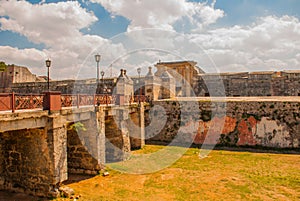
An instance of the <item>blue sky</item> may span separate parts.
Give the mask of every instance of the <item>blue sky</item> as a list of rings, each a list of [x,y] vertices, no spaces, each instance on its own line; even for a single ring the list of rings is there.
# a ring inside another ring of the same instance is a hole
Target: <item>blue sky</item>
[[[152,28],[175,32],[176,38],[183,36],[188,42],[193,41],[203,48],[209,59],[201,57],[195,50],[188,52],[186,47],[184,52],[176,52],[183,58],[197,61],[199,65],[208,71],[239,71],[276,70],[299,69],[300,58],[298,45],[300,36],[299,25],[300,2],[296,0],[211,0],[207,1],[187,0],[167,0],[163,1],[151,0],[114,1],[98,0],[72,2],[50,1],[42,1],[35,0],[24,2],[18,2],[13,0],[8,2],[2,2],[0,6],[0,60],[10,63],[27,66],[36,74],[44,74],[43,63],[44,58],[49,57],[56,61],[57,73],[53,76],[59,78],[75,78],[79,73],[70,74],[70,69],[74,71],[79,68],[83,71],[82,66],[94,66],[93,61],[86,62],[93,53],[94,49],[98,47],[97,51],[103,52],[103,65],[108,66],[122,53],[126,54],[130,48],[126,44],[129,40],[131,31]],[[159,56],[159,52],[154,52],[155,59],[148,59],[149,55],[140,56],[145,60],[128,63],[129,68],[140,67],[146,68],[154,62]],[[119,34],[125,34],[124,43],[115,43],[111,38]],[[174,39],[172,49],[180,49],[180,43]],[[93,70],[83,70],[87,73],[84,77],[93,77]],[[154,40],[161,41],[157,34],[152,33]],[[125,58],[121,64],[115,64],[116,68],[127,63]],[[150,48],[161,47],[161,42]],[[171,56],[161,57],[165,59],[175,59]],[[26,12],[23,18],[18,12]],[[210,58],[216,67],[209,63]],[[165,47],[169,51],[173,50],[169,47]]]

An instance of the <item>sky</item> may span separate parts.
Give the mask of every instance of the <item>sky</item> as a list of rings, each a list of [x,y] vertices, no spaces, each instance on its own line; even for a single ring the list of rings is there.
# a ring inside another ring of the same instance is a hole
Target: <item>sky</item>
[[[96,77],[96,64],[94,54],[101,54],[100,69],[104,71],[106,76],[117,76],[121,68],[126,68],[129,75],[135,75],[138,67],[142,67],[142,74],[146,74],[148,67],[153,65],[159,61],[167,61],[190,60],[196,61],[198,66],[207,72],[232,72],[300,70],[300,2],[296,0],[176,0],[82,0],[78,1],[36,0],[26,1],[6,0],[0,0],[0,61],[27,67],[36,75],[46,75],[45,60],[49,58],[52,62],[50,71],[52,79],[83,79]]]

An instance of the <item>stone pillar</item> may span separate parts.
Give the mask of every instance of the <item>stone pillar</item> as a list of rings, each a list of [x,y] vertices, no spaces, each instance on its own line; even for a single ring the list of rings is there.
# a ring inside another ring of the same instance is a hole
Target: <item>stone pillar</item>
[[[53,183],[51,184],[55,185],[68,179],[67,162],[67,130],[64,117],[63,117],[59,114],[55,114],[50,116],[49,115],[48,121],[46,126],[48,138],[48,147],[50,155],[51,161],[48,162],[51,163],[51,164],[54,171],[53,179]]]
[[[56,111],[62,110],[61,109],[61,92],[53,91],[49,92],[45,92],[44,94],[43,105],[43,110]]]
[[[185,92],[184,93],[186,97],[190,97],[191,96],[192,84],[190,74],[190,70],[189,66],[186,66],[185,69],[185,75],[184,90]]]
[[[99,107],[97,108],[96,109],[96,114],[98,133],[97,131],[97,136],[96,140],[98,149],[97,150],[97,159],[99,164],[103,164],[104,165],[106,161],[105,160],[105,114],[104,107]]]
[[[140,119],[140,130],[139,128],[140,132],[140,147],[141,149],[144,145],[145,147],[145,115],[144,117],[145,112],[144,103],[142,102],[141,101],[139,113]]]
[[[119,158],[122,160],[126,160],[128,157],[131,150],[130,139],[128,126],[127,122],[129,115],[129,113],[128,108],[117,108],[112,112],[114,112],[114,116],[117,126],[120,131],[120,140],[122,141],[121,143],[121,147],[118,148],[120,149],[122,156]]]
[[[128,127],[130,136],[130,140],[131,148],[134,149],[138,149],[142,148],[145,144],[145,125],[144,120],[145,122],[144,113],[144,104],[142,101],[136,112],[130,114],[130,118],[128,121]]]
[[[80,129],[75,129],[69,126],[68,133],[68,163],[69,173],[83,174],[96,175],[104,167],[105,159],[105,131],[104,118],[105,112],[103,111],[103,107],[96,107],[94,112],[89,113],[90,117],[86,120],[79,122],[74,123],[81,123],[84,127]]]
[[[131,100],[134,93],[133,85],[133,81],[126,75],[126,70],[121,69],[121,72],[117,80],[117,83],[115,89],[115,93],[117,96],[116,104],[119,105],[129,104]]]
[[[148,73],[145,78],[145,95],[151,100],[158,100],[160,91],[161,82],[160,78],[156,77],[152,72],[152,67],[149,67],[149,69]]]
[[[162,83],[161,87],[160,94],[161,99],[170,99],[175,97],[176,95],[176,91],[175,80],[173,76],[166,70],[162,73],[161,77]]]

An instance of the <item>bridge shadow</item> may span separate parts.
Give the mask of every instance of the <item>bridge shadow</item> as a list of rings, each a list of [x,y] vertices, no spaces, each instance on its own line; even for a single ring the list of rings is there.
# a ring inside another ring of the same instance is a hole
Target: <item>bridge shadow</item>
[[[214,146],[212,145],[202,146],[202,144],[185,144],[181,142],[182,143],[174,143],[174,141],[171,145],[169,142],[161,141],[146,140],[146,145],[151,145],[170,146],[175,146],[188,148],[187,147],[191,148],[206,149],[208,148],[206,147],[213,147],[212,150],[232,151],[233,152],[241,152],[260,153],[280,154],[289,154],[300,155],[300,148],[276,148],[272,147],[254,146],[230,146],[218,145]]]
[[[79,182],[85,180],[95,177],[96,175],[79,174],[72,173],[68,173],[68,180],[64,181],[62,184],[66,185]]]
[[[26,194],[22,193],[10,192],[4,191],[0,191],[0,201],[49,201],[49,198],[42,198]]]

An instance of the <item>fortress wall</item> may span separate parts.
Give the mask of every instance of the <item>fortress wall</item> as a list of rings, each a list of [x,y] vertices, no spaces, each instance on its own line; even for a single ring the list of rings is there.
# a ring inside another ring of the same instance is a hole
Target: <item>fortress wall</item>
[[[206,74],[200,75],[195,79],[198,80],[194,83],[193,88],[195,95],[201,97],[205,96],[214,95],[220,93],[230,97],[237,96],[289,96],[300,96],[300,86],[299,77],[288,74],[284,74],[281,76],[277,76],[275,73],[271,75],[269,71],[264,74],[263,73],[257,74],[246,73],[242,74],[228,74],[212,75]],[[214,85],[219,85],[217,88],[212,86]],[[208,85],[212,87],[208,89]],[[300,74],[299,72],[294,75]]]
[[[81,80],[77,81],[73,80],[62,80],[60,81],[50,81],[50,91],[61,91],[62,94],[78,94],[76,93],[85,94],[92,94],[96,93],[97,87],[96,83],[91,82],[91,80]],[[40,94],[48,90],[47,87],[47,82],[28,82],[26,83],[14,83],[10,89],[10,90],[15,92],[16,93],[29,94],[27,93]],[[114,89],[115,83],[114,79],[108,79],[104,81],[105,86],[111,91]],[[102,83],[99,83],[99,88],[102,88]]]
[[[162,101],[154,102],[154,105],[164,108],[166,113],[167,121],[162,129],[153,134],[150,130],[146,128],[146,141],[172,142],[184,143],[205,144],[217,144],[225,146],[257,146],[277,148],[300,148],[300,102],[296,101],[259,101],[259,99],[256,101],[228,101],[225,105],[218,102],[202,101],[198,101],[199,108],[182,111],[182,104],[186,104],[187,101]],[[149,112],[145,115],[146,121],[146,125],[150,124]],[[189,132],[194,125],[196,127],[195,132]]]
[[[211,95],[214,96],[217,94],[225,95],[229,97],[238,96],[300,96],[300,85],[299,78],[290,73],[285,73],[278,77],[275,73],[266,72],[257,74],[245,73],[234,73],[212,74],[202,74],[195,77],[191,86],[196,96],[202,97]],[[94,94],[97,90],[95,80],[72,80],[50,81],[50,91],[60,91],[64,94],[81,93]],[[2,77],[0,85],[2,92],[11,92],[13,91],[17,93],[33,93],[37,94],[47,91],[47,82],[38,82],[28,81],[20,83],[8,83],[9,79],[0,73],[0,79]],[[110,94],[114,89],[116,81],[114,78],[108,78],[103,80],[105,85],[109,90]],[[134,77],[133,79],[135,95],[137,95],[141,92],[137,88],[144,85],[143,76],[139,85],[138,78]],[[101,94],[102,84],[102,80],[100,80],[99,86]],[[142,87],[142,94],[144,94],[145,87]]]

